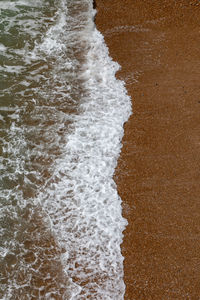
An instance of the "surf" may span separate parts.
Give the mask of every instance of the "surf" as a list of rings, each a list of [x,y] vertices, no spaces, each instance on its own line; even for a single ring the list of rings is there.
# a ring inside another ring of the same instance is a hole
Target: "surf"
[[[41,31],[36,31],[30,46],[12,50],[20,57],[23,71],[18,68],[17,81],[14,86],[15,94],[20,100],[9,106],[5,116],[5,105],[2,105],[3,119],[7,120],[4,129],[4,155],[1,162],[7,166],[7,175],[15,180],[6,190],[5,175],[1,198],[8,199],[1,214],[3,223],[9,210],[10,219],[7,225],[13,222],[20,225],[15,227],[14,232],[10,231],[10,244],[4,239],[3,261],[5,281],[2,292],[9,300],[17,290],[17,298],[24,294],[27,300],[35,295],[39,299],[87,299],[123,299],[125,288],[123,280],[123,258],[120,247],[127,222],[122,216],[121,202],[113,176],[122,145],[123,127],[131,113],[131,103],[123,82],[117,79],[115,75],[120,66],[111,59],[103,37],[95,26],[94,20],[96,12],[93,6],[93,1],[85,0],[77,0],[72,3],[68,1],[61,1],[53,7],[51,19]],[[36,10],[39,15],[39,11],[40,0]],[[8,168],[7,157],[12,170]],[[45,12],[43,20],[48,19]],[[10,271],[4,266],[11,266]],[[15,247],[11,252],[11,245]]]

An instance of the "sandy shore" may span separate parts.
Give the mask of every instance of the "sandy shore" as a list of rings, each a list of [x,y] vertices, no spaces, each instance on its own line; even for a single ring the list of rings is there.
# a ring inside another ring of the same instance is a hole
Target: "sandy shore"
[[[148,299],[158,300],[173,299],[200,299],[200,137],[200,85],[199,81],[200,69],[200,1],[181,0],[177,1],[167,0],[158,1],[146,0],[97,0],[98,15],[96,19],[97,27],[103,34],[113,59],[119,62],[122,68],[117,77],[124,79],[129,94],[133,101],[133,114],[126,125],[122,151],[115,177],[120,195],[123,200],[123,213],[129,224],[126,230],[122,250],[125,259],[124,266],[126,289],[125,299],[131,300]]]

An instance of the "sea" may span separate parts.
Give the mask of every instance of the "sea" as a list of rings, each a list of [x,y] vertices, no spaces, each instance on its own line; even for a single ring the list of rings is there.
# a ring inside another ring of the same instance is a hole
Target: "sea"
[[[123,125],[131,114],[131,102],[123,82],[115,78],[120,66],[112,60],[102,35],[95,26],[95,12],[93,0],[0,0],[0,300],[27,300],[31,299],[62,300],[110,299],[119,300],[124,298],[125,286],[123,278],[123,258],[120,247],[127,222],[122,216],[121,201],[113,177],[122,145]]]

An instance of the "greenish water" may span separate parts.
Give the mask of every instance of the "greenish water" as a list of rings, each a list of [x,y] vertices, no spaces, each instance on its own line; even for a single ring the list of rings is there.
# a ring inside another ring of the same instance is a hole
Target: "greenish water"
[[[65,89],[73,78],[64,70],[63,63],[64,58],[77,60],[72,52],[69,58],[70,49],[64,49],[64,40],[60,39],[58,32],[53,41],[53,34],[49,38],[55,43],[57,37],[63,46],[59,53],[40,48],[42,44],[48,37],[48,31],[58,22],[63,3],[56,1],[32,1],[0,1],[0,189],[0,249],[1,253],[0,260],[1,275],[0,280],[0,299],[7,299],[54,299],[67,299],[70,294],[69,290],[73,291],[73,287],[69,283],[61,262],[61,250],[52,234],[49,224],[45,221],[46,213],[42,210],[41,205],[36,199],[39,191],[51,177],[53,163],[61,152],[63,135],[71,121],[70,115],[71,111],[75,112],[76,101],[72,99],[74,92],[78,87],[71,88],[71,94]]]

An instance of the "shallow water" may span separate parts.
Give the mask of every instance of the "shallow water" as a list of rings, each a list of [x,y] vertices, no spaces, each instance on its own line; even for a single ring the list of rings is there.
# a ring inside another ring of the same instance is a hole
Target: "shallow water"
[[[121,214],[121,200],[118,196],[113,176],[121,146],[120,142],[123,135],[123,124],[131,113],[130,101],[123,84],[114,77],[119,66],[110,59],[102,36],[95,28],[93,19],[95,13],[90,0],[63,1],[27,1],[1,1],[0,8],[1,19],[0,24],[1,31],[0,36],[0,152],[0,265],[2,273],[0,280],[0,299],[122,299],[124,294],[123,271],[123,259],[120,249],[122,234],[126,223]]]

